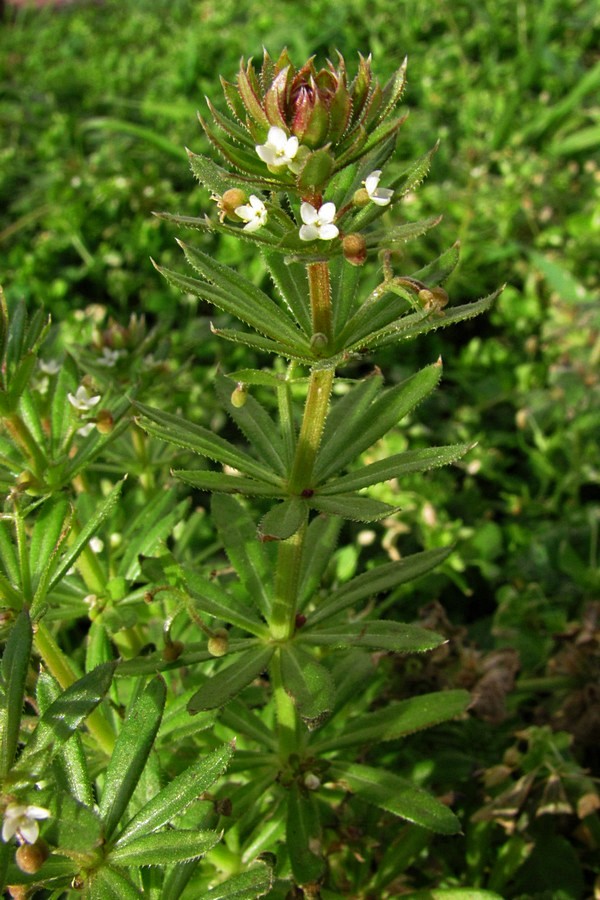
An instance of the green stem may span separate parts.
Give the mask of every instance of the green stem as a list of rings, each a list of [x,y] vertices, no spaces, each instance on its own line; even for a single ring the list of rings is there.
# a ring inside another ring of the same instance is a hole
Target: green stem
[[[47,628],[42,622],[37,622],[34,640],[36,649],[43,660],[46,667],[64,690],[70,686],[78,679],[66,655],[62,651]],[[86,719],[86,725],[102,751],[110,756],[114,748],[115,740],[114,732],[99,709],[95,709]]]
[[[295,620],[303,550],[306,525],[306,520],[299,530],[289,539],[281,542],[278,549],[277,566],[275,577],[275,595],[270,620],[270,631],[272,639],[278,641],[284,641],[292,637],[295,630]]]
[[[318,262],[307,265],[310,294],[313,334],[323,334],[327,339],[328,344],[331,338],[332,326],[331,293],[329,266],[328,262]]]
[[[310,487],[314,464],[321,440],[327,416],[335,372],[333,368],[312,370],[310,378],[309,388],[305,406],[303,419],[289,482],[289,490],[291,494],[297,494]]]

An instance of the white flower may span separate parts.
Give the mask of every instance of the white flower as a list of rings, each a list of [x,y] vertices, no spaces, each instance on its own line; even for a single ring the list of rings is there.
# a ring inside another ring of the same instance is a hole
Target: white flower
[[[102,357],[97,360],[97,364],[108,367],[113,367],[120,357],[124,355],[124,351],[120,350],[114,350],[107,347],[103,347],[102,352]]]
[[[288,138],[286,132],[281,128],[273,125],[268,132],[266,144],[260,145],[256,145],[256,151],[262,161],[266,163],[269,167],[278,168],[288,166],[292,163],[299,149],[299,141],[297,137],[293,136]]]
[[[77,430],[77,435],[84,437],[86,437],[94,430],[96,423],[94,422],[89,422]]]
[[[301,217],[304,224],[300,228],[299,236],[302,241],[311,241],[316,239],[329,240],[338,236],[340,230],[333,223],[336,213],[336,208],[334,203],[328,202],[322,205],[318,211],[309,203],[303,202],[301,206]]]
[[[61,366],[60,362],[54,359],[51,359],[47,361],[40,359],[39,358],[38,363],[39,367],[42,372],[47,375],[56,375],[61,370]]]
[[[67,396],[70,403],[75,409],[81,412],[89,412],[101,399],[100,395],[90,396],[87,389],[81,384],[74,395],[69,392]]]
[[[256,231],[266,223],[267,219],[267,212],[264,202],[254,195],[249,196],[249,204],[240,206],[235,209],[235,214],[247,223],[243,226],[243,230],[250,232]]]
[[[371,201],[377,205],[384,206],[389,204],[394,193],[392,189],[378,187],[379,181],[382,173],[381,170],[375,170],[365,179],[364,184],[367,193]]]
[[[39,827],[36,820],[50,818],[50,811],[44,808],[32,805],[27,806],[11,802],[5,809],[2,830],[2,838],[6,843],[16,834],[26,842],[32,844],[36,842],[39,835]]]
[[[92,537],[89,542],[90,549],[96,554],[101,552],[104,548],[104,543],[101,538],[96,537]]]

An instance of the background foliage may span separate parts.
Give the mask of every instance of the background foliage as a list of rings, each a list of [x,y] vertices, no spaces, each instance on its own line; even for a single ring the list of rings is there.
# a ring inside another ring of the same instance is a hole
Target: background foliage
[[[179,255],[170,226],[150,215],[156,209],[200,216],[209,198],[190,176],[184,147],[208,150],[194,119],[206,93],[219,106],[216,72],[233,78],[240,58],[287,45],[293,59],[327,56],[372,52],[382,80],[409,56],[408,122],[401,131],[397,169],[441,139],[429,180],[405,204],[407,221],[443,213],[443,223],[395,263],[412,271],[459,237],[463,262],[446,287],[454,303],[476,299],[506,280],[507,288],[489,318],[428,336],[411,349],[383,360],[387,377],[395,382],[443,354],[446,386],[415,417],[405,434],[390,436],[377,452],[383,456],[411,447],[476,440],[479,444],[458,469],[381,488],[378,498],[403,507],[395,523],[359,530],[336,559],[338,575],[347,580],[360,565],[458,541],[458,549],[437,573],[385,601],[453,638],[452,644],[420,662],[393,664],[394,698],[441,686],[473,689],[476,699],[471,719],[409,743],[376,749],[389,769],[398,753],[425,780],[433,770],[438,789],[454,790],[466,835],[427,843],[414,836],[397,892],[469,884],[514,897],[592,897],[600,838],[595,812],[596,789],[585,773],[598,770],[600,641],[598,590],[600,329],[597,264],[600,242],[600,123],[598,115],[600,14],[593,0],[415,2],[387,0],[262,4],[257,1],[125,0],[55,9],[7,11],[2,27],[0,237],[3,283],[11,307],[20,299],[50,312],[55,324],[43,354],[48,358],[63,347],[100,379],[101,334],[117,334],[136,360],[120,371],[122,391],[141,378],[143,401],[156,403],[169,392],[190,419],[224,430],[228,427],[211,397],[215,358],[226,372],[241,367],[239,351],[218,343],[210,332],[211,312],[158,279],[148,257],[167,265]],[[126,446],[129,471],[143,480],[127,496],[131,515],[144,507],[144,480],[161,480],[172,460],[159,448]],[[184,490],[174,487],[168,530],[179,521],[178,539],[194,553],[216,540],[202,511],[184,521]],[[384,823],[352,820],[353,810],[344,826],[357,870],[366,839],[382,872],[394,865],[380,844]],[[227,239],[204,238],[203,250],[267,283],[261,262]],[[116,547],[102,561],[109,581],[129,571]],[[145,314],[151,337],[129,324],[131,314]],[[62,648],[77,654],[79,634],[65,631]],[[97,466],[98,485],[112,474],[110,455]],[[125,529],[127,511],[107,529],[106,540]],[[164,364],[158,380],[145,351]],[[84,599],[72,589],[73,609]]]

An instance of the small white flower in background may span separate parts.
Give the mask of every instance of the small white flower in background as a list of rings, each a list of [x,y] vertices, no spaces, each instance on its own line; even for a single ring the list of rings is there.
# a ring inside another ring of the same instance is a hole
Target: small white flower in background
[[[100,538],[96,537],[92,537],[89,542],[90,549],[97,554],[103,551],[104,546],[104,542]]]
[[[4,842],[9,841],[13,836],[17,835],[27,843],[34,844],[39,836],[39,828],[37,820],[42,820],[50,817],[50,811],[44,808],[32,805],[24,805],[11,803],[5,808],[2,830],[2,838]]]
[[[77,430],[77,435],[84,437],[86,437],[94,430],[95,426],[95,422],[89,422]]]
[[[120,350],[113,350],[105,346],[102,350],[102,357],[97,360],[98,365],[109,367],[113,367],[120,357],[124,355],[124,351]]]
[[[38,363],[39,367],[42,372],[47,375],[57,375],[61,368],[61,365],[59,361],[52,359],[46,361],[39,358]]]
[[[293,136],[288,138],[286,132],[281,128],[277,126],[272,126],[268,132],[266,144],[260,145],[256,145],[256,151],[261,160],[271,167],[278,168],[289,166],[293,163],[294,158],[298,152],[299,146],[299,141],[297,137]]]
[[[300,228],[299,236],[302,241],[311,241],[316,239],[329,240],[338,236],[340,230],[333,223],[336,213],[336,208],[334,203],[328,202],[322,205],[318,211],[309,203],[303,202],[301,206],[301,217],[304,224]]]
[[[101,398],[100,395],[91,396],[85,386],[81,385],[80,384],[74,396],[70,391],[67,396],[70,403],[75,409],[81,412],[88,412],[99,403]]]
[[[250,195],[248,204],[237,207],[235,210],[236,215],[247,223],[243,226],[243,230],[250,232],[254,232],[265,224],[267,220],[267,212],[264,202],[254,195]]]
[[[378,185],[382,174],[381,170],[375,170],[365,179],[364,184],[367,193],[371,201],[377,205],[384,206],[389,204],[393,195],[393,190],[386,188],[379,188]]]

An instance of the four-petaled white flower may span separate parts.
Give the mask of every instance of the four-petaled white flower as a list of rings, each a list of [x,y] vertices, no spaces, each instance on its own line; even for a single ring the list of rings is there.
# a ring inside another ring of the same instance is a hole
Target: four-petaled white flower
[[[250,195],[248,204],[237,207],[235,210],[236,215],[247,223],[243,226],[243,230],[250,232],[254,232],[265,224],[267,220],[267,212],[264,202],[254,195]]]
[[[272,126],[268,132],[266,144],[260,145],[256,145],[256,151],[261,160],[269,166],[274,168],[291,167],[298,151],[299,147],[299,141],[297,137],[293,136],[288,138],[286,132],[281,128],[277,126]]]
[[[102,356],[97,360],[97,364],[102,366],[111,367],[115,366],[119,358],[121,358],[124,354],[124,350],[114,350],[107,347],[102,347]]]
[[[304,224],[300,228],[299,236],[302,241],[311,241],[316,239],[329,240],[338,236],[339,230],[333,222],[336,214],[336,208],[334,203],[330,202],[324,203],[318,211],[310,203],[304,202],[301,205],[301,217]]]
[[[29,844],[35,844],[39,835],[39,827],[37,821],[50,817],[50,813],[47,809],[33,805],[24,805],[11,803],[5,808],[2,830],[2,839],[6,842],[16,835]]]
[[[382,173],[381,170],[375,170],[365,179],[364,184],[367,193],[371,201],[377,205],[384,206],[389,204],[394,193],[392,189],[378,187],[379,181]]]
[[[80,412],[88,412],[99,403],[101,398],[100,395],[91,396],[84,385],[80,385],[74,395],[69,392],[67,396],[68,400],[75,409]]]

